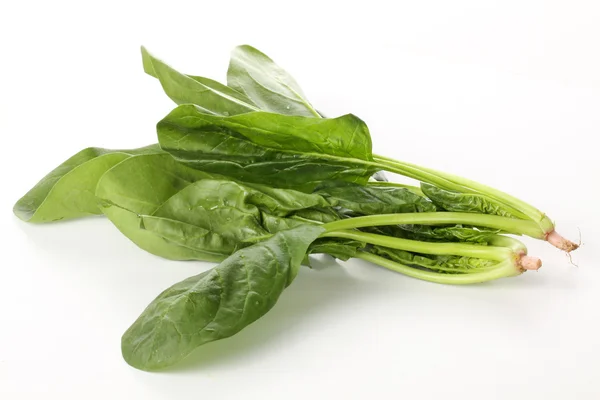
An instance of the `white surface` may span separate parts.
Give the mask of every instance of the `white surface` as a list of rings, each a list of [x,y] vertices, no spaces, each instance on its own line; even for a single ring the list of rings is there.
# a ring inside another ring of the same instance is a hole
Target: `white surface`
[[[2,135],[0,222],[2,239],[0,307],[0,399],[164,399],[193,398],[248,399],[508,399],[598,399],[600,312],[598,137],[600,130],[600,11],[597,1],[480,1],[370,2],[327,2],[161,2],[160,6],[144,2],[3,2],[0,6],[1,63],[0,124]],[[205,346],[188,360],[168,372],[151,374],[132,369],[120,357],[120,336],[151,299],[170,284],[210,267],[206,264],[168,262],[141,252],[102,218],[43,226],[26,225],[11,214],[12,204],[51,169],[78,150],[91,145],[116,148],[137,147],[154,141],[154,123],[173,107],[155,80],[143,75],[138,47],[142,44],[182,71],[224,79],[230,48],[244,42],[260,48],[295,75],[314,105],[330,116],[353,112],[369,123],[377,152],[471,177],[513,193],[548,212],[562,233],[577,240],[580,228],[585,245],[574,254],[575,268],[562,253],[543,243],[527,240],[531,253],[542,257],[545,265],[539,272],[472,287],[449,287],[421,282],[359,262],[324,264],[315,270],[305,269],[268,315],[233,338]]]

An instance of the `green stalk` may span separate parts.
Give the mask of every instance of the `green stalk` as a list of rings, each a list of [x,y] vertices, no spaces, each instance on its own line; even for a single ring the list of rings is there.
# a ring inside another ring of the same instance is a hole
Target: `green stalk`
[[[328,231],[335,231],[352,229],[364,227],[409,224],[432,225],[463,224],[498,229],[509,233],[526,235],[538,239],[545,239],[545,233],[535,222],[486,214],[447,212],[428,212],[426,213],[382,214],[369,216],[355,217],[328,223],[323,226]]]
[[[496,189],[465,178],[408,163],[377,155],[374,155],[374,161],[390,172],[397,173],[417,180],[432,184],[447,190],[452,190],[465,193],[475,193],[484,195],[501,203],[509,210],[516,214],[524,214],[533,221],[537,223],[544,232],[548,233],[554,230],[554,226],[547,216],[539,210],[525,202],[515,197]]]
[[[492,246],[486,246],[462,243],[451,242],[447,243],[427,242],[398,238],[382,235],[351,230],[337,230],[324,233],[319,237],[332,237],[349,239],[386,247],[396,249],[418,253],[437,255],[452,255],[485,259],[497,261],[503,261],[507,259],[514,259],[516,256],[511,248]]]
[[[466,274],[442,274],[410,267],[371,253],[365,252],[357,252],[356,257],[373,263],[396,272],[415,278],[441,284],[451,284],[455,285],[480,283],[505,277],[516,276],[522,273],[522,270],[516,266],[514,260],[508,259],[497,264],[496,267],[479,272]]]

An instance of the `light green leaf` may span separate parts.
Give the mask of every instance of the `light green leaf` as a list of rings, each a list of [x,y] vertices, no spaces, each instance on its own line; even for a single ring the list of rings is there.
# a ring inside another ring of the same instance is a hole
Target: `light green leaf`
[[[207,78],[186,75],[179,72],[153,56],[143,47],[141,47],[144,71],[159,80],[166,94],[177,104],[194,104],[205,113],[219,115],[234,115],[258,110],[257,106],[246,96],[227,86]]]
[[[419,267],[442,273],[460,274],[480,272],[495,267],[499,261],[469,257],[463,257],[448,255],[425,255],[413,253],[407,251],[379,246],[373,246],[370,250],[372,253],[392,260],[398,263],[414,267]]]
[[[70,219],[92,215],[101,214],[95,195],[96,184],[104,173],[118,163],[136,154],[149,154],[162,152],[157,144],[142,148],[129,150],[111,150],[93,147],[87,148],[79,152],[64,162],[48,174],[15,204],[13,211],[21,219],[28,222],[39,223]]]
[[[232,53],[227,75],[228,86],[244,94],[263,110],[286,115],[293,115],[311,117],[320,117],[320,115],[312,106],[293,77],[262,52],[248,45],[243,45],[235,48]]]
[[[117,165],[105,173],[97,184],[96,195],[100,202],[101,210],[122,233],[141,248],[151,253],[165,258],[179,260],[201,259],[206,260],[222,260],[223,256],[215,256],[210,252],[206,252],[186,247],[168,240],[142,227],[140,215],[152,215],[164,202],[184,188],[198,180],[215,177],[209,174],[186,167],[178,163],[169,154],[157,154],[132,157]]]

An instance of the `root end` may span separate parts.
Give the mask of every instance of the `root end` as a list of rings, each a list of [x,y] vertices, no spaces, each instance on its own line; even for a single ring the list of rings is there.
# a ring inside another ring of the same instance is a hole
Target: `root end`
[[[554,230],[546,235],[546,239],[549,243],[558,248],[568,253],[575,250],[579,247],[579,244],[574,243],[563,237]]]
[[[536,270],[536,271],[542,266],[542,262],[540,258],[524,255],[522,255],[518,261],[518,265],[525,270]]]

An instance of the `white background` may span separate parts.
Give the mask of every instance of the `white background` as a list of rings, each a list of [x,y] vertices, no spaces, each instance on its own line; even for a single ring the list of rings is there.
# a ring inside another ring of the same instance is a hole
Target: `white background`
[[[192,398],[247,399],[600,399],[600,305],[598,147],[600,128],[600,7],[597,1],[342,1],[303,1],[125,2],[5,1],[0,7],[0,133],[2,137],[0,219],[2,239],[0,261],[0,399],[164,399]],[[471,287],[442,286],[418,281],[358,261],[336,264],[325,260],[314,270],[304,269],[270,314],[232,338],[207,345],[171,371],[150,374],[130,368],[120,356],[120,336],[143,309],[164,287],[208,268],[209,264],[168,262],[140,251],[102,217],[38,227],[23,223],[10,213],[14,202],[56,165],[86,146],[135,147],[155,142],[154,124],[173,107],[156,81],[142,73],[139,50],[141,44],[182,71],[224,80],[230,49],[245,42],[265,51],[295,76],[314,105],[331,117],[352,111],[369,124],[377,153],[468,176],[513,193],[549,213],[563,234],[577,241],[580,229],[584,244],[574,255],[575,268],[565,255],[546,244],[527,239],[531,254],[544,258],[541,271]]]

